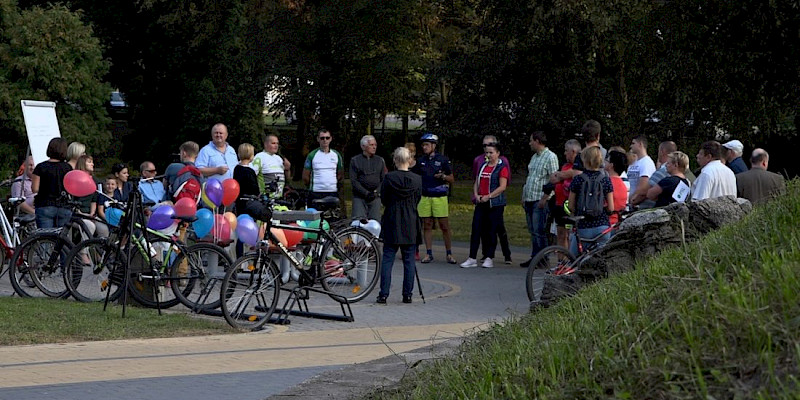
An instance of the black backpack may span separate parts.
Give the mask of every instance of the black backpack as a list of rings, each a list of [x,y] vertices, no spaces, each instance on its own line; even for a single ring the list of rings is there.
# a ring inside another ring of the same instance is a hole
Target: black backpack
[[[576,211],[578,216],[585,216],[591,218],[597,218],[604,214],[605,204],[605,195],[603,191],[603,179],[608,175],[604,170],[597,174],[592,174],[590,178],[587,173],[581,174],[582,180],[581,187],[576,206]]]

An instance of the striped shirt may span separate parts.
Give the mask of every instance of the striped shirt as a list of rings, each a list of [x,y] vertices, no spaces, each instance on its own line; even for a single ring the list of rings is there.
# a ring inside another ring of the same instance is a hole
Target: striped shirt
[[[543,196],[543,191],[542,186],[549,182],[549,176],[558,170],[558,157],[546,147],[540,152],[536,153],[532,156],[528,166],[528,175],[523,190],[523,202],[539,201]]]

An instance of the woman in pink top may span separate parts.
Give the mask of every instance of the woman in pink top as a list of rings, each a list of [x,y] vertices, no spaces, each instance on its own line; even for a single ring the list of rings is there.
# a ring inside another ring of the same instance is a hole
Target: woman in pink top
[[[608,152],[606,159],[605,168],[611,180],[613,188],[614,206],[614,211],[618,212],[624,210],[626,207],[628,191],[626,186],[620,175],[627,167],[627,158],[626,154],[621,152],[612,150]],[[618,222],[619,218],[618,214],[613,214],[609,217],[609,221],[612,226]]]

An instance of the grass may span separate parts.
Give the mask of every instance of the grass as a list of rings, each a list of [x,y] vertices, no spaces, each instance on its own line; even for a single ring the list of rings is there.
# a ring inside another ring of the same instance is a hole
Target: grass
[[[640,261],[635,271],[606,279],[549,309],[520,317],[471,338],[456,356],[429,364],[394,390],[374,394],[379,398],[505,398],[509,399],[636,398],[800,398],[800,230],[800,181],[789,183],[787,195],[755,211],[744,219],[683,247],[668,250],[651,259]]]
[[[127,307],[125,318],[121,316],[121,306],[110,306],[107,311],[103,312],[101,303],[81,303],[56,299],[36,298],[2,297],[0,301],[0,345],[16,345],[141,338],[151,338],[193,336],[232,333],[236,332],[221,320],[216,321],[194,318],[182,313],[165,313],[159,317],[156,310]]]

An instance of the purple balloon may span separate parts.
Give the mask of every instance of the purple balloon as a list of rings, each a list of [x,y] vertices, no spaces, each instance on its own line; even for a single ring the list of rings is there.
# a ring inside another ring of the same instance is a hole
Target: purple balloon
[[[218,206],[222,205],[223,193],[223,188],[221,182],[214,178],[212,178],[207,181],[205,185],[205,189],[206,195],[211,202]]]
[[[173,219],[175,216],[175,212],[173,207],[169,205],[161,205],[154,210],[148,222],[147,227],[151,229],[159,230],[164,229],[169,227],[174,223]]]
[[[249,245],[254,246],[258,243],[258,236],[259,230],[254,220],[246,218],[241,219],[243,220],[238,221],[236,229],[236,233],[241,241]]]

